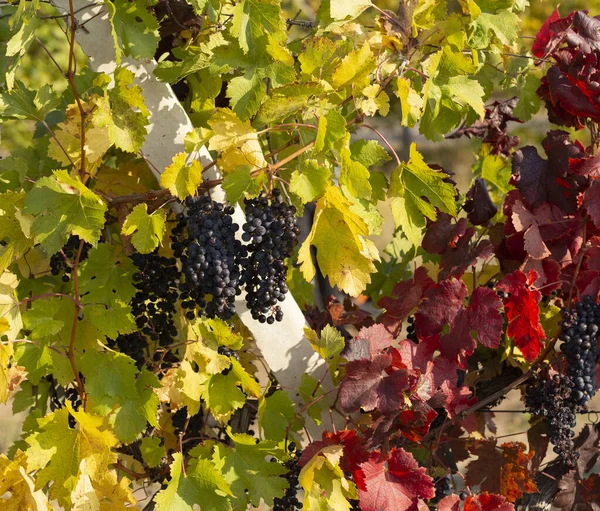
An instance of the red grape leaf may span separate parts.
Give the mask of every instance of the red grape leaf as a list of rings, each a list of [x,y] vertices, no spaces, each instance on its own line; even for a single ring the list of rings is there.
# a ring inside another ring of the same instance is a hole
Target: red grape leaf
[[[600,181],[593,181],[588,189],[584,192],[583,203],[591,218],[594,223],[597,227],[600,227]]]
[[[460,506],[461,500],[458,495],[448,495],[439,501],[437,511],[460,511]]]
[[[343,304],[338,301],[333,295],[327,298],[326,308],[330,315],[334,326],[354,325],[358,328],[363,327],[367,327],[373,324],[373,319],[370,314],[363,310],[353,303],[349,298],[345,297]]]
[[[450,247],[441,255],[440,262],[440,266],[439,279],[445,279],[451,277],[459,278],[472,266],[474,266],[479,258],[488,259],[493,255],[493,247],[489,240],[481,240],[473,247],[470,242],[475,233],[475,229],[469,226],[464,235],[459,237],[454,247]]]
[[[471,296],[470,304],[468,308],[470,328],[476,332],[479,343],[488,348],[494,349],[498,348],[502,334],[504,321],[500,312],[503,303],[494,291],[486,287],[481,286],[474,290]]]
[[[455,232],[458,226],[452,223],[452,217],[448,214],[441,212],[438,217],[427,229],[422,241],[422,247],[428,252],[432,254],[440,254],[445,251],[452,240],[456,241],[456,236]],[[462,218],[464,224],[466,224],[466,220]]]
[[[464,357],[472,354],[476,347],[476,343],[470,334],[471,328],[469,322],[469,314],[465,308],[460,308],[455,316],[448,333],[442,336],[440,340],[440,350],[442,355],[452,361],[459,361],[462,367],[464,361]]]
[[[527,287],[537,279],[537,274],[531,271],[528,277],[521,271],[516,271],[506,276],[497,283],[496,288],[510,295],[504,299],[504,308],[508,322],[507,335],[513,339],[515,344],[521,351],[528,362],[533,362],[542,350],[542,341],[545,337],[545,332],[539,321],[539,301],[542,294],[538,291],[532,291]]]
[[[516,201],[512,209],[511,221],[514,227],[517,232],[524,232],[524,247],[530,257],[537,259],[541,259],[549,257],[551,253],[541,236],[539,227],[535,216],[521,201]]]
[[[382,298],[378,303],[379,307],[386,310],[380,317],[378,321],[382,324],[395,336],[401,330],[402,322],[412,311],[418,305],[426,290],[435,283],[429,276],[426,268],[421,266],[415,272],[413,278],[400,282],[394,286],[390,296]]]
[[[570,171],[575,175],[588,177],[594,179],[600,177],[600,153],[590,157],[570,158],[569,163]]]
[[[566,18],[561,18],[557,8],[544,23],[538,32],[531,51],[533,55],[539,58],[544,58],[555,51],[564,40],[569,30],[575,13],[571,13]]]
[[[341,354],[346,360],[350,361],[364,359],[372,360],[374,356],[378,355],[391,346],[394,338],[382,324],[377,324],[367,328],[362,328],[354,338],[347,340],[346,347]]]
[[[384,378],[383,371],[390,366],[392,359],[391,355],[378,355],[371,360],[363,359],[349,362],[346,366],[346,376],[341,382],[339,395],[340,403],[343,409],[348,412],[355,411],[362,408],[366,411],[374,410],[377,406],[378,402],[378,386]]]
[[[535,473],[532,469],[531,462],[535,452],[524,453],[526,446],[519,442],[512,442],[503,444],[498,448],[495,440],[479,442],[471,450],[472,454],[477,455],[478,459],[470,462],[467,467],[466,481],[469,486],[479,485],[483,491],[502,494],[510,502],[514,502],[525,493],[533,493],[538,491],[534,479]]]
[[[559,492],[553,502],[553,506],[566,511],[600,511],[600,474],[593,474],[583,480],[579,478],[575,471],[571,471],[564,476],[558,483]]]
[[[505,501],[507,500],[503,495],[491,494],[485,492],[478,495],[473,495],[467,497],[463,511],[515,511],[514,505]]]
[[[428,288],[415,316],[415,325],[416,331],[419,337],[425,338],[433,336],[441,332],[442,328],[446,325],[452,325],[455,318],[458,313],[463,307],[463,302],[468,294],[467,286],[461,281],[453,278],[448,280],[443,281]]]
[[[448,413],[448,417],[452,419],[469,407],[477,402],[477,398],[471,397],[472,391],[466,386],[458,387],[447,382],[444,382],[440,388],[446,398],[445,407]]]
[[[430,426],[432,422],[437,416],[437,412],[426,403],[416,401],[410,409],[404,410],[400,413],[396,421],[397,426],[404,437],[413,442],[419,442],[429,431]]]
[[[464,210],[467,212],[469,221],[474,225],[484,225],[496,215],[497,209],[490,196],[486,186],[485,182],[481,177],[476,178],[466,195],[467,199],[464,205]]]
[[[379,460],[379,453],[373,453],[368,461],[360,465],[364,476],[364,485],[367,490],[358,490],[361,511],[411,511],[415,509],[422,503],[423,499],[429,499],[434,497],[435,491],[432,478],[427,475],[425,467],[419,467],[416,461],[411,454],[401,449],[393,448],[386,459]]]
[[[580,477],[582,477],[588,472],[592,470],[596,464],[600,455],[600,426],[596,425],[594,426],[587,424],[582,430],[575,440],[575,449],[579,454],[579,458],[577,462],[577,469]]]

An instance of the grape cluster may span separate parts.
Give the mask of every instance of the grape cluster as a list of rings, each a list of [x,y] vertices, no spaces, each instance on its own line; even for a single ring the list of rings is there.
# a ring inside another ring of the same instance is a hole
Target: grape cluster
[[[429,507],[432,511],[436,510],[440,501],[445,497],[453,493],[453,486],[450,477],[446,476],[437,478],[434,482],[435,490],[435,495],[428,503]]]
[[[52,255],[50,259],[50,266],[52,275],[57,276],[63,271],[62,280],[65,283],[70,281],[73,267],[71,265],[75,260],[80,246],[81,240],[77,235],[72,235],[60,251]],[[80,262],[87,259],[89,250],[93,247],[90,243],[85,242],[83,245],[79,260]]]
[[[107,345],[111,348],[117,347],[120,352],[132,358],[136,363],[137,368],[141,370],[145,363],[146,359],[146,355],[145,351],[148,346],[147,339],[138,331],[131,333],[118,335],[115,340],[107,339]]]
[[[185,453],[201,442],[201,433],[205,422],[201,408],[197,414],[188,418],[188,414],[187,407],[184,406],[173,413],[171,419],[175,435],[179,437],[180,434],[183,434],[182,439],[182,445]]]
[[[82,403],[80,395],[78,391],[75,387],[71,387],[65,388],[60,385],[57,385],[51,374],[46,378],[50,383],[49,395],[50,399],[49,405],[51,411],[63,408],[65,400],[70,401],[72,408],[76,411],[78,410]],[[69,427],[74,428],[76,424],[75,418],[69,414],[68,421]]]
[[[578,408],[573,399],[573,382],[570,377],[557,374],[548,379],[547,370],[537,372],[533,383],[527,388],[525,401],[527,408],[532,414],[544,417],[547,422],[549,439],[554,446],[554,451],[564,462],[568,467],[572,467],[576,464],[579,454],[574,448],[573,438],[575,434],[573,430],[576,424],[576,413]]]
[[[297,494],[300,488],[299,483],[299,476],[301,469],[298,463],[303,451],[297,451],[294,456],[289,459],[284,465],[288,470],[285,477],[289,485],[284,496],[283,497],[274,499],[273,511],[293,511],[302,509],[302,504],[299,500]],[[291,451],[292,444],[288,447]]]
[[[596,304],[590,296],[585,296],[582,301],[578,302],[575,308],[564,311],[559,339],[563,342],[561,349],[565,354],[568,365],[567,375],[570,376],[574,385],[573,400],[578,406],[585,406],[594,395],[596,391],[594,373],[599,350],[598,345],[598,335],[600,327],[600,305]]]
[[[298,242],[297,237],[300,231],[295,218],[296,207],[285,204],[279,189],[274,189],[270,198],[262,195],[257,198],[245,200],[246,221],[243,226],[242,240],[248,243],[248,258],[242,263],[244,267],[244,280],[246,288],[246,303],[254,319],[260,322],[270,324],[283,319],[283,313],[277,302],[283,301],[288,290],[286,282],[287,268],[285,261],[292,253]]]
[[[131,304],[137,327],[145,335],[162,346],[166,346],[172,343],[173,339],[178,333],[174,323],[173,317],[178,296],[177,285],[179,274],[175,258],[168,258],[161,256],[156,252],[148,254],[135,253],[131,257],[138,270],[133,276],[134,284],[138,291],[134,297]]]
[[[173,242],[172,247],[176,257],[181,258],[185,280],[180,285],[182,307],[187,310],[186,317],[191,320],[195,317],[194,308],[204,309],[205,316],[229,319],[236,313],[234,301],[236,295],[240,294],[241,275],[239,260],[245,258],[246,252],[241,242],[234,237],[239,228],[232,220],[233,208],[213,201],[207,196],[186,198],[186,215],[179,215],[179,223],[173,230],[171,238]]]

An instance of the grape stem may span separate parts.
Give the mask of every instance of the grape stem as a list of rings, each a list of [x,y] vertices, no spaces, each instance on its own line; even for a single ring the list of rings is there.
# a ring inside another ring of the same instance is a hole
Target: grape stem
[[[79,263],[85,241],[82,238],[75,258],[73,271],[74,293],[74,302],[76,306],[72,324],[70,340],[67,356],[74,374],[82,404],[84,410],[85,412],[86,399],[87,397],[85,391],[84,385],[79,375],[79,372],[76,366],[74,358],[74,349],[77,326],[79,318],[80,302],[78,272]]]

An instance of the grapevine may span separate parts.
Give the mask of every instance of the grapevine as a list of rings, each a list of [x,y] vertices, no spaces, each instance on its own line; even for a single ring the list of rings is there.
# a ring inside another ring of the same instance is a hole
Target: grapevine
[[[79,0],[3,3],[0,44],[0,403],[4,427],[0,447],[0,509],[244,511],[248,509],[386,511],[513,511],[527,509],[592,510],[600,499],[598,402],[600,299],[600,16],[576,0],[567,0],[555,9],[542,1],[410,1],[332,0],[296,4],[277,0],[114,1],[92,4]]]

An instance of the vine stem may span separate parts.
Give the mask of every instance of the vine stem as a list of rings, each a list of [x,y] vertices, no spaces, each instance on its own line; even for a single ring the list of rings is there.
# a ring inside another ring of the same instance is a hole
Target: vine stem
[[[143,473],[138,473],[126,467],[119,462],[117,460],[117,462],[113,464],[117,469],[125,473],[133,478],[137,480],[144,479],[148,477],[147,474]]]
[[[68,68],[66,76],[74,95],[80,114],[81,120],[80,141],[81,145],[80,168],[80,175],[82,179],[86,174],[86,164],[85,159],[86,155],[85,144],[85,123],[86,113],[83,107],[74,79],[76,67],[75,48],[75,35],[77,27],[75,17],[74,0],[69,0],[70,33],[69,42],[69,51]]]
[[[570,308],[572,301],[573,295],[573,291],[576,286],[576,281],[580,271],[583,261],[586,250],[587,224],[587,217],[586,217],[583,224],[582,243],[581,252],[574,273],[568,297],[567,308]]]
[[[74,298],[73,296],[62,293],[42,293],[44,294],[35,295],[22,300],[17,305],[23,305],[27,303],[41,299],[45,299],[50,298],[59,297],[68,299],[72,301],[79,310],[83,309],[83,306],[78,299]]]
[[[79,291],[78,270],[80,259],[84,244],[84,240],[81,240],[76,256],[73,269],[74,293],[74,301],[76,302],[76,306],[74,314],[68,351],[67,355],[76,380],[80,397],[82,402],[83,408],[85,411],[86,397],[85,389],[74,360],[74,351],[75,339],[78,321],[79,311],[77,304],[80,300]]]

